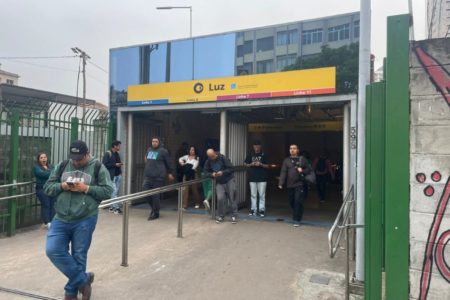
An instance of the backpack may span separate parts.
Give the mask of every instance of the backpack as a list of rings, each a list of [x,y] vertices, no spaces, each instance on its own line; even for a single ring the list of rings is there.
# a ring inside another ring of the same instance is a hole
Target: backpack
[[[66,167],[69,162],[69,160],[64,160],[59,166],[57,173],[60,180],[61,182],[61,178],[64,171]],[[94,172],[94,177],[97,183],[100,169],[102,165],[103,164],[99,161],[97,160],[95,161]]]

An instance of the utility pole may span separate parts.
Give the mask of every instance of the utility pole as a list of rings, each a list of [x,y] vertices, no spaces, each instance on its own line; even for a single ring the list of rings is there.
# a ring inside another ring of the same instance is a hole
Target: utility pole
[[[82,63],[83,83],[83,109],[82,116],[81,129],[83,132],[85,123],[86,103],[86,61],[91,58],[86,52],[77,47],[74,47],[70,49],[82,59]]]

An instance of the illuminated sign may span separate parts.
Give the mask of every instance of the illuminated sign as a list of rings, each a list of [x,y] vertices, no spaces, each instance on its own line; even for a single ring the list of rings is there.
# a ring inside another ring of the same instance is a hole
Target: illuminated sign
[[[253,123],[248,125],[248,131],[252,133],[261,132],[312,132],[335,131],[343,131],[343,123],[340,121],[316,121],[314,122],[297,122],[275,123]]]
[[[323,68],[293,71],[231,77],[189,81],[152,84],[136,85],[129,86],[128,91],[128,106],[159,104],[172,104],[196,102],[225,101],[235,101],[239,100],[273,98],[299,96],[327,94],[331,94],[335,93],[336,72],[334,67]]]

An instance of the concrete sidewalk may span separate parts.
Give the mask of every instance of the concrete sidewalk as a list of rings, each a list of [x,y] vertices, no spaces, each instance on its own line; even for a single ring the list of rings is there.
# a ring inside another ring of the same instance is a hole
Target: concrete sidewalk
[[[129,251],[129,267],[121,267],[121,235],[122,217],[101,210],[89,256],[88,270],[96,273],[92,299],[343,299],[343,287],[344,257],[343,253],[332,259],[328,258],[327,237],[328,228],[304,225],[298,228],[286,223],[242,219],[235,226],[229,222],[217,224],[205,215],[184,214],[183,239],[176,238],[177,214],[171,211],[163,211],[160,220],[147,222],[148,210],[131,208]],[[62,298],[66,278],[51,264],[45,255],[46,229],[36,228],[20,233],[11,238],[0,239],[0,287],[21,290],[53,298]],[[329,285],[307,281],[313,274],[321,274],[331,279]],[[0,299],[27,299],[20,296],[0,292]]]

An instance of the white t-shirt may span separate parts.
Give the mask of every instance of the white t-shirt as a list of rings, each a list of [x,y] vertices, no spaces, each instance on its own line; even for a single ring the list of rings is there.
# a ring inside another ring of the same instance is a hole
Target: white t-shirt
[[[179,162],[182,166],[183,165],[187,163],[188,163],[193,165],[192,169],[195,171],[199,164],[199,159],[200,158],[196,157],[192,159],[189,159],[189,155],[186,155],[179,158]]]

